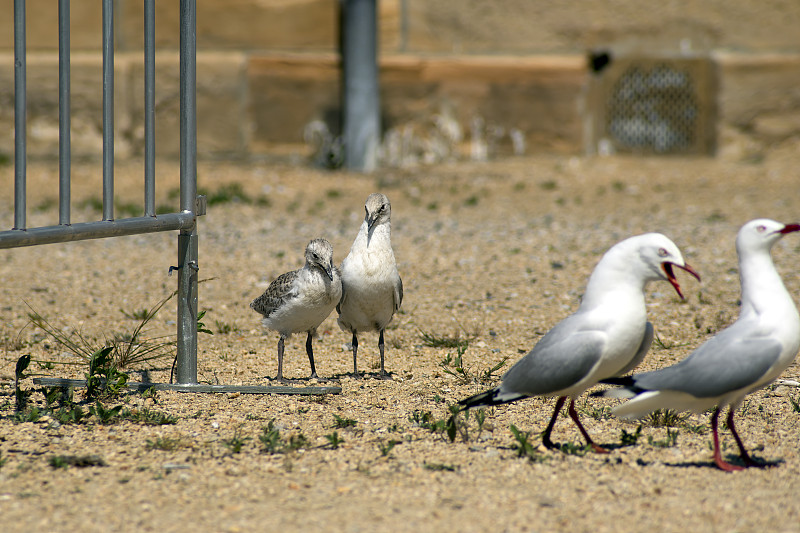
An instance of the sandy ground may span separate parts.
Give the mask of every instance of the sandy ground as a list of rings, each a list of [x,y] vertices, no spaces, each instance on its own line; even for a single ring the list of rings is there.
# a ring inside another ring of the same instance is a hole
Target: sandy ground
[[[473,416],[455,442],[418,424],[428,411],[433,422],[448,418],[448,405],[497,383],[498,372],[483,381],[480,375],[507,357],[515,362],[554,324],[576,308],[588,275],[606,248],[633,234],[659,230],[672,238],[703,277],[702,283],[678,273],[687,299],[682,303],[665,282],[648,286],[648,312],[662,344],[653,347],[641,368],[658,368],[680,359],[737,317],[738,281],[734,237],[741,223],[759,216],[798,222],[797,146],[790,144],[753,158],[680,159],[594,158],[543,156],[481,164],[463,163],[357,175],[267,164],[238,165],[200,164],[201,186],[211,192],[239,183],[252,201],[213,204],[200,222],[200,304],[212,335],[200,334],[197,377],[205,383],[266,385],[275,374],[277,334],[263,332],[248,304],[280,273],[300,267],[304,245],[313,237],[331,240],[337,262],[344,258],[361,222],[366,195],[381,190],[393,201],[393,241],[405,287],[404,307],[386,333],[389,381],[352,378],[348,337],[329,316],[315,344],[318,373],[342,387],[341,394],[322,397],[159,392],[154,399],[128,393],[107,403],[137,412],[146,408],[175,416],[175,424],[149,425],[126,420],[104,426],[94,415],[77,424],[60,424],[50,416],[36,422],[14,421],[14,366],[20,355],[32,354],[34,375],[83,378],[86,365],[40,365],[78,360],[28,321],[29,305],[66,331],[80,331],[89,341],[131,331],[138,322],[125,316],[150,307],[171,293],[177,281],[166,270],[176,262],[176,236],[170,233],[2,251],[0,320],[0,512],[4,531],[301,531],[609,531],[649,529],[663,531],[800,531],[800,416],[789,400],[800,401],[797,387],[777,385],[751,395],[736,416],[746,446],[772,467],[727,474],[712,467],[708,415],[693,415],[671,429],[645,422],[635,446],[621,446],[623,432],[634,433],[638,424],[614,419],[607,410],[616,400],[589,398],[579,400],[583,421],[597,441],[615,448],[608,456],[535,449],[552,410],[553,399],[531,399],[488,410],[481,429]],[[33,164],[30,168],[29,226],[55,223],[55,165]],[[790,234],[772,252],[789,291],[800,300],[800,238]],[[80,206],[99,191],[99,166],[75,166],[74,221],[96,219],[97,213]],[[443,361],[458,354],[455,348],[427,346],[423,337],[468,339],[463,356],[466,378],[452,375]],[[284,374],[298,379],[309,375],[302,336],[287,341]],[[124,202],[139,202],[140,168],[119,167],[117,193]],[[170,302],[147,327],[149,336],[174,334],[175,308]],[[305,437],[303,447],[268,453],[260,438],[271,421],[284,444]],[[377,335],[361,337],[360,367],[373,373],[377,367]],[[517,457],[510,425],[531,433],[536,460]],[[53,457],[98,455],[104,466],[52,468]],[[582,439],[569,419],[561,418],[553,439],[578,449]],[[177,181],[173,163],[160,162],[160,204]],[[162,358],[149,373],[153,381],[168,381],[170,360]],[[735,442],[723,431],[726,458],[736,461]],[[2,198],[10,199],[11,168],[4,168]],[[2,200],[6,227],[12,224],[10,201]],[[800,379],[796,363],[782,377]],[[36,392],[31,401],[43,408],[44,396]],[[36,388],[28,377],[22,388]]]

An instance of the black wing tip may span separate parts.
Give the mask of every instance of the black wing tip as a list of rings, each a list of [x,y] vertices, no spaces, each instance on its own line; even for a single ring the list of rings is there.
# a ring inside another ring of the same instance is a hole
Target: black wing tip
[[[606,378],[599,381],[599,383],[618,386],[628,390],[635,395],[637,395],[647,391],[647,389],[637,386],[635,382],[635,378],[632,374],[627,376]],[[593,397],[603,397],[608,396],[609,391],[617,389],[607,389],[603,390],[595,391],[588,396]]]
[[[475,407],[490,406],[503,404],[508,402],[497,399],[498,389],[495,388],[466,398],[459,401],[458,404],[465,409],[469,409]]]
[[[616,385],[626,387],[635,387],[635,383],[633,375],[628,375],[630,376],[614,377],[608,378],[600,380],[599,382],[605,384],[612,385]]]

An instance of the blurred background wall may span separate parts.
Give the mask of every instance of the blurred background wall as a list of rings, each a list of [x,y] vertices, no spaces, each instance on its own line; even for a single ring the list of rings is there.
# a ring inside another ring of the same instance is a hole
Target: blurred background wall
[[[565,0],[379,0],[379,60],[385,160],[398,164],[465,156],[477,159],[516,153],[584,153],[592,80],[598,76],[589,59],[591,54],[707,57],[716,77],[712,98],[716,151],[745,152],[753,147],[796,141],[800,135],[800,1],[791,0],[666,0],[658,2]],[[339,2],[335,0],[201,0],[197,2],[198,44],[198,141],[201,158],[322,157],[340,130]],[[31,158],[58,157],[57,4],[52,0],[28,0],[28,141]],[[73,148],[76,157],[100,157],[102,140],[100,29],[99,2],[71,2]],[[118,0],[115,22],[116,157],[134,157],[143,153],[143,9],[141,0]],[[178,1],[157,1],[157,143],[160,157],[178,155]],[[7,14],[0,26],[0,157],[13,158],[13,0],[0,0],[0,10]]]

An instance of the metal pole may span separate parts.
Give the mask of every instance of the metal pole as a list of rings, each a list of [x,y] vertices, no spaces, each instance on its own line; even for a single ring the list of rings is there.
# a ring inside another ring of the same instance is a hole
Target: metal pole
[[[194,0],[181,0],[180,9],[180,185],[180,208],[182,212],[196,212],[197,180],[196,159],[197,155],[196,132],[196,5]],[[197,384],[197,332],[198,238],[196,224],[189,230],[180,230],[178,242],[178,263],[179,269],[178,292],[178,326],[176,375],[178,384]]]
[[[114,215],[114,44],[113,21],[113,0],[103,0],[102,7],[102,18],[103,86],[103,220],[114,220]]]
[[[14,40],[15,62],[15,206],[14,229],[26,229],[26,223],[26,30],[26,7],[25,0],[14,0]]]
[[[342,26],[343,94],[343,128],[345,156],[345,164],[349,169],[368,172],[374,170],[377,164],[377,155],[380,138],[380,111],[377,58],[377,0],[342,0]]]
[[[144,0],[144,26],[145,36],[144,40],[145,86],[145,102],[144,109],[145,131],[145,216],[155,216],[155,0]]]
[[[70,0],[59,0],[59,224],[64,225],[70,224],[71,178],[71,142],[70,87]]]

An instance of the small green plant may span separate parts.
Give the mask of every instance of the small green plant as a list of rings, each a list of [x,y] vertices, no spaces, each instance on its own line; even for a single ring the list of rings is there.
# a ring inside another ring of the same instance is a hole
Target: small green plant
[[[262,428],[262,432],[258,437],[264,448],[265,452],[271,454],[278,453],[281,449],[282,444],[281,439],[280,432],[274,425],[274,419],[268,422],[268,425]]]
[[[242,448],[247,441],[251,440],[251,438],[244,436],[240,433],[240,428],[236,428],[234,431],[234,435],[229,439],[223,439],[222,442],[225,447],[227,447],[232,454],[236,454],[240,453]]]
[[[682,415],[671,409],[657,409],[650,413],[646,420],[653,427],[675,427],[683,424],[689,415],[687,414]]]
[[[125,409],[120,414],[120,418],[126,420],[147,425],[163,425],[176,424],[178,420],[175,416],[164,413],[159,411],[153,410],[143,407],[144,408],[131,410]]]
[[[87,398],[92,399],[102,396],[105,397],[116,397],[127,384],[128,379],[128,375],[118,371],[116,366],[112,359],[113,346],[108,346],[93,353],[89,361],[89,367],[86,377],[87,386],[86,393]]]
[[[65,468],[72,466],[82,468],[96,466],[106,466],[105,461],[98,455],[91,454],[89,455],[59,455],[51,456],[48,461],[49,465],[53,468]]]
[[[56,455],[50,457],[48,460],[48,465],[54,469],[60,469],[58,468],[64,469],[68,468],[69,464],[68,460],[64,456]]]
[[[479,376],[479,380],[483,383],[487,383],[495,380],[494,373],[499,371],[501,369],[508,363],[509,357],[505,355],[502,360],[493,366],[483,371]]]
[[[584,456],[591,450],[591,446],[589,444],[581,443],[575,443],[571,442],[562,443],[557,445],[559,450],[567,455]]]
[[[158,404],[158,390],[154,386],[147,389],[142,392],[142,399],[148,399],[152,400],[154,404]]]
[[[607,406],[598,407],[591,405],[585,400],[582,405],[578,408],[580,413],[591,417],[597,420],[607,420],[612,418],[611,408]]]
[[[134,310],[130,312],[125,311],[124,309],[120,309],[120,311],[126,318],[134,320],[145,320],[151,318],[149,315],[151,310],[146,309],[142,309]]]
[[[454,358],[452,354],[448,354],[439,364],[444,372],[459,379],[464,383],[469,383],[473,380],[463,365],[463,356],[467,348],[467,344],[457,347],[457,353]]]
[[[622,446],[634,446],[636,445],[641,434],[642,429],[642,425],[640,423],[632,434],[628,432],[624,429],[621,430],[621,438],[620,438]]]
[[[792,408],[793,412],[800,413],[800,401],[796,400],[790,396],[788,399]]]
[[[238,331],[238,327],[234,324],[230,324],[216,320],[215,323],[217,331],[220,334],[225,335],[236,332]]]
[[[177,437],[158,437],[153,440],[147,440],[145,445],[146,449],[150,450],[173,451],[183,446],[183,442],[181,438]]]
[[[652,436],[648,436],[648,442],[651,446],[665,448],[676,446],[679,433],[678,429],[672,430],[667,427],[667,431],[665,439],[661,440],[655,440]]]
[[[53,417],[61,424],[78,424],[89,414],[77,405],[72,405],[68,407],[63,406],[53,413]]]
[[[355,427],[359,423],[355,420],[341,417],[334,413],[334,427],[338,429],[342,429],[350,427]]]
[[[289,440],[285,447],[286,451],[292,451],[307,448],[308,446],[308,441],[306,437],[301,433],[297,433],[290,436]]]
[[[443,463],[432,463],[424,462],[423,466],[426,470],[437,471],[457,471],[459,467],[456,465],[450,465]]]
[[[169,296],[161,300],[148,311],[133,311],[138,317],[139,322],[130,333],[118,334],[103,339],[102,345],[98,347],[98,342],[86,337],[78,331],[70,334],[63,329],[51,323],[28,304],[31,311],[28,316],[30,322],[50,336],[56,342],[72,353],[88,362],[99,352],[111,348],[111,359],[115,368],[120,370],[141,366],[154,364],[158,360],[171,356],[176,341],[165,336],[155,337],[145,337],[144,332],[146,327],[159,311],[178,292],[176,291]]]
[[[423,331],[419,333],[424,345],[435,348],[447,348],[454,349],[463,348],[465,351],[469,345],[471,338],[462,338],[458,332],[453,336],[437,336],[436,334]]]
[[[655,343],[658,348],[663,350],[667,350],[679,347],[688,346],[688,343],[672,343],[666,344],[656,333],[655,338]]]
[[[208,329],[202,321],[206,314],[205,310],[198,313],[197,320],[197,333],[203,333],[211,335],[215,334],[209,329]]]
[[[392,439],[388,441],[380,443],[378,446],[382,456],[387,457],[391,451],[397,444],[401,444],[402,441]]]
[[[32,406],[29,410],[25,410],[16,412],[14,416],[15,421],[20,422],[37,422],[41,418],[42,414],[41,410],[36,406]]]
[[[338,432],[334,431],[334,432],[324,436],[328,442],[328,446],[332,449],[338,449],[340,445],[345,441],[339,437]]]
[[[515,440],[511,447],[516,451],[518,457],[526,458],[533,462],[540,462],[544,460],[544,456],[538,453],[533,445],[529,440],[530,436],[530,432],[524,432],[518,429],[515,425],[511,424],[510,426],[510,430]]]
[[[89,408],[89,412],[97,418],[100,423],[104,425],[112,423],[117,420],[122,409],[122,404],[111,408],[105,408],[100,401],[97,401],[95,405]]]

